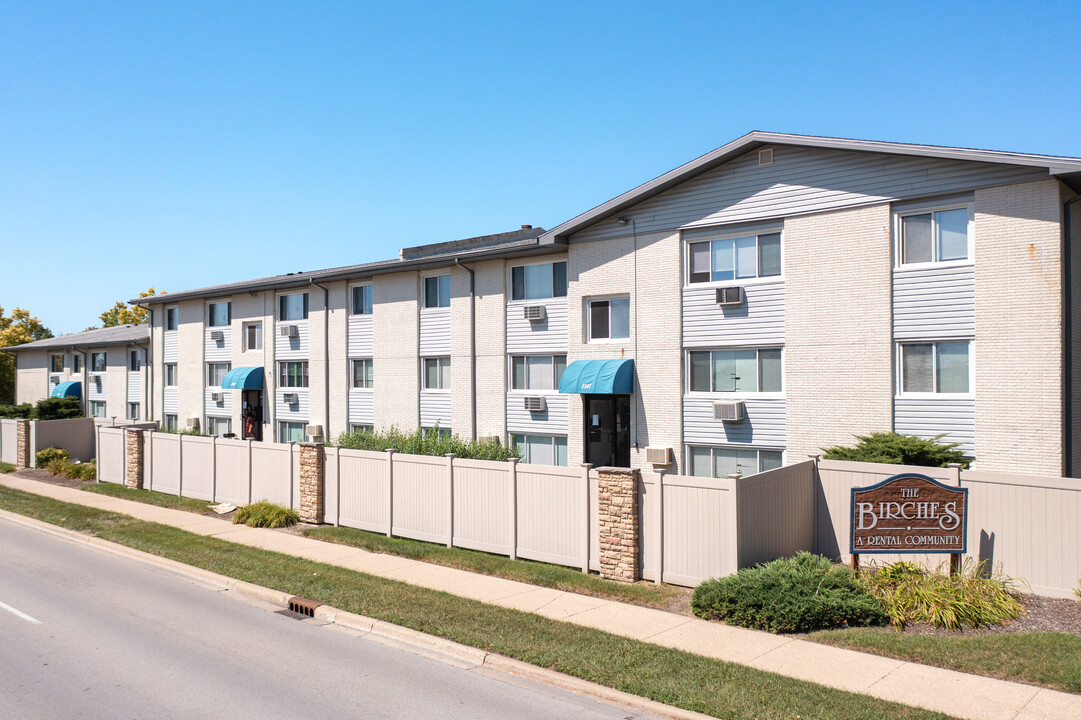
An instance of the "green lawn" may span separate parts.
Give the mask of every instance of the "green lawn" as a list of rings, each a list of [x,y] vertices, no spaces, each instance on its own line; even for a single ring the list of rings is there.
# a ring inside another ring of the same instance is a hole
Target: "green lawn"
[[[939,714],[833,689],[557,621],[298,558],[234,544],[116,514],[0,487],[0,507],[5,509],[239,579],[321,601],[341,609],[384,620],[676,706],[728,719],[842,720],[872,718],[944,718]]]
[[[14,470],[16,466],[12,464],[8,463],[0,462],[0,474],[8,473]]]
[[[825,631],[809,634],[807,639],[837,646],[970,673],[1034,684],[1081,695],[1081,637],[1064,633],[1050,632],[948,637],[913,635],[890,630],[849,629]]]
[[[202,513],[206,511],[211,503],[207,501],[181,497],[149,490],[138,490],[114,483],[90,483],[83,486],[79,489],[86,491],[144,503],[171,509],[182,510],[195,513]]]

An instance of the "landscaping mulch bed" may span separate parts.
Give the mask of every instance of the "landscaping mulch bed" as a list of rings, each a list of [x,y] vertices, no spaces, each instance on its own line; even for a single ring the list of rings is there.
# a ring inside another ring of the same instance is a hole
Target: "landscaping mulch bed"
[[[1022,601],[1025,611],[1018,619],[1003,625],[995,625],[975,630],[967,627],[959,631],[953,631],[928,625],[909,625],[904,629],[905,634],[932,636],[961,637],[994,634],[1010,634],[1040,632],[1059,632],[1081,636],[1081,602],[1071,599],[1050,598],[1028,594],[1023,594]],[[897,632],[891,625],[875,629],[888,632]]]

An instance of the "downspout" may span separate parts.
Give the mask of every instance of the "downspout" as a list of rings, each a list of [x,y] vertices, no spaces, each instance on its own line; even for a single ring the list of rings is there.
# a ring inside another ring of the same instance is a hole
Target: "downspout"
[[[146,357],[140,368],[144,378],[150,377],[151,380],[145,381],[141,383],[141,395],[146,401],[145,405],[146,411],[143,415],[141,422],[150,422],[152,419],[151,409],[152,405],[151,395],[149,392],[152,383],[152,373],[149,371],[151,367],[150,363],[151,343],[144,345],[134,344],[135,348],[145,349]],[[145,403],[140,403],[141,408]]]
[[[88,369],[87,365],[89,357],[89,352],[85,349],[80,350],[78,347],[73,346],[73,351],[82,353],[82,358],[80,378],[81,388],[81,401],[84,418],[88,416]]]
[[[1081,200],[1081,194],[1078,194],[1064,203],[1063,228],[1064,306],[1063,310],[1065,335],[1064,350],[1064,424],[1065,476],[1072,477],[1077,470],[1074,466],[1072,454],[1073,450],[1072,425],[1075,420],[1073,410],[1073,381],[1072,376],[1074,359],[1071,345],[1073,340],[1073,316],[1072,305],[1073,299],[1071,266],[1073,251],[1071,245],[1072,215],[1071,211],[1073,204]]]
[[[475,302],[476,298],[475,287],[475,270],[461,263],[457,256],[454,260],[455,265],[467,271],[470,277],[470,377],[471,407],[471,440],[477,440],[477,394],[476,389],[477,385],[476,378],[476,333]]]
[[[150,338],[147,345],[145,370],[146,384],[146,388],[144,392],[147,407],[146,420],[151,422],[154,417],[154,366],[152,360],[154,316],[154,310],[148,306],[148,321],[150,333]]]
[[[309,284],[322,290],[324,298],[324,406],[324,417],[323,436],[324,440],[330,436],[329,416],[330,418],[329,401],[330,396],[329,381],[329,292],[328,288],[317,283],[313,279],[309,278]]]

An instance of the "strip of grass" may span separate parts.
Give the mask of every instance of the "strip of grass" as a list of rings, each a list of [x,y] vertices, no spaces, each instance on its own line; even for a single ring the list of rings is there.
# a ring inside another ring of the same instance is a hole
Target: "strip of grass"
[[[230,543],[96,509],[61,502],[0,486],[1,508],[249,582],[308,597],[346,610],[411,628],[683,708],[725,718],[854,720],[868,718],[945,718],[940,714],[829,688],[561,622],[294,557]]]
[[[15,465],[8,463],[0,462],[0,474],[3,474],[11,472],[15,469]]]
[[[337,527],[319,527],[305,530],[304,535],[316,539],[362,548],[369,551],[395,555],[517,581],[650,607],[666,608],[679,591],[669,586],[659,585],[628,585],[607,580],[566,567],[525,560],[515,560],[482,552],[438,545],[431,543],[401,538],[389,538],[385,535],[351,528]]]
[[[155,491],[134,489],[114,483],[90,483],[83,486],[79,489],[89,492],[107,495],[127,500],[131,500],[170,509],[182,510],[195,513],[204,513],[208,508],[208,501],[180,497]]]
[[[969,673],[1039,685],[1067,692],[1081,694],[1081,636],[1057,632],[1002,634],[956,637],[925,636],[878,630],[852,629],[823,631],[811,634],[805,638],[827,644]]]

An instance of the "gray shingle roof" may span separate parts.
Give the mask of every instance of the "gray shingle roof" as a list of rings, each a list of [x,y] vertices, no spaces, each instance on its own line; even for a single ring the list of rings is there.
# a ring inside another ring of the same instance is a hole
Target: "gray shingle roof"
[[[80,347],[98,347],[110,345],[122,345],[136,343],[147,343],[150,339],[150,329],[148,323],[138,325],[123,325],[69,334],[15,346],[3,348],[4,351],[23,351]]]

